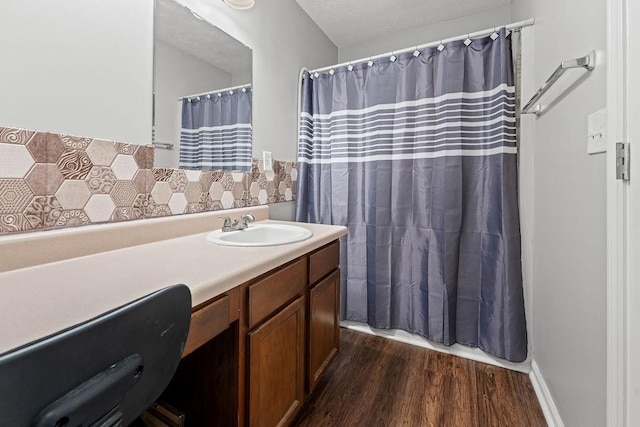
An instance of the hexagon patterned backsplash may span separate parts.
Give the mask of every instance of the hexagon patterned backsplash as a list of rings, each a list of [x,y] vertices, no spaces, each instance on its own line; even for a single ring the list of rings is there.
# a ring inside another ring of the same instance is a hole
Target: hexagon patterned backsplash
[[[297,171],[295,162],[274,161],[273,171],[265,171],[262,160],[254,159],[251,173],[153,168],[154,152],[153,146],[132,144],[0,126],[0,234],[4,233],[41,230],[106,222],[113,222],[226,209],[295,200]]]

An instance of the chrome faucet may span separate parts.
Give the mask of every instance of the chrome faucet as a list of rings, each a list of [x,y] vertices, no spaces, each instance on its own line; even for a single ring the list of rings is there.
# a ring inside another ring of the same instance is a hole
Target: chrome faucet
[[[241,230],[248,228],[248,223],[255,221],[255,218],[251,211],[248,213],[243,215],[238,219],[232,223],[231,217],[217,217],[221,219],[224,219],[224,223],[222,229],[223,232],[227,232]]]

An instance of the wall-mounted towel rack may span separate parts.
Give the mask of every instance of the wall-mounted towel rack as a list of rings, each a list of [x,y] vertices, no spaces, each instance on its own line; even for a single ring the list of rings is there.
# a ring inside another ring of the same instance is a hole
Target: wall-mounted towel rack
[[[590,53],[582,57],[564,61],[559,66],[530,100],[521,110],[521,114],[534,114],[539,115],[546,111],[540,103],[538,102],[559,79],[564,74],[567,69],[582,68],[592,72],[595,68],[595,51],[591,51]]]
[[[152,145],[156,148],[171,150],[172,150],[174,146],[175,145],[171,143],[159,142],[154,141],[153,143],[152,141]]]

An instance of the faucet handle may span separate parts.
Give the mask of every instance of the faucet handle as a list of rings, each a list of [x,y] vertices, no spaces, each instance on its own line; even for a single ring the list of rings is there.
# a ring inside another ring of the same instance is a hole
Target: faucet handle
[[[228,216],[218,216],[218,219],[223,219],[224,221],[223,228],[226,228],[231,226],[231,218]]]
[[[242,230],[247,228],[248,227],[248,223],[256,221],[255,220],[255,218],[251,212],[244,214],[238,219],[234,225],[236,226],[236,229]]]

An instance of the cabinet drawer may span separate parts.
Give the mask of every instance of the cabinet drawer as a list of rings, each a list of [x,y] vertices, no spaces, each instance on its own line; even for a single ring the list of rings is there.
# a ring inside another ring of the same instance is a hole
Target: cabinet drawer
[[[234,317],[230,315],[230,302],[232,298],[228,295],[224,295],[223,297],[203,307],[192,313],[189,331],[183,354],[183,358],[196,349],[228,328],[230,323],[230,319]]]
[[[340,246],[338,241],[337,241],[317,251],[310,255],[309,280],[309,284],[311,285],[315,283],[339,265],[340,260],[339,255]]]
[[[302,258],[255,283],[249,286],[248,293],[248,318],[249,328],[252,328],[285,304],[303,293],[306,281],[307,269],[306,258]]]

